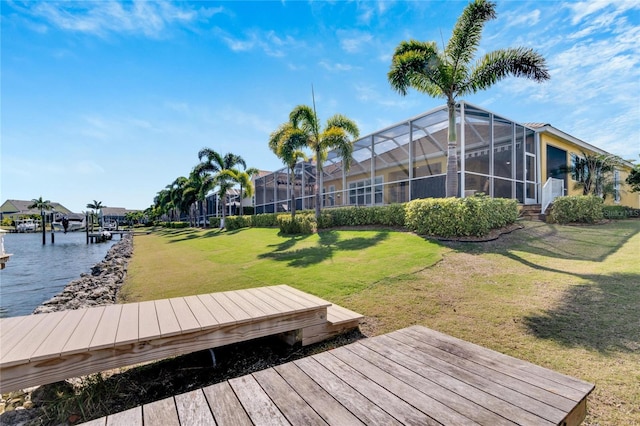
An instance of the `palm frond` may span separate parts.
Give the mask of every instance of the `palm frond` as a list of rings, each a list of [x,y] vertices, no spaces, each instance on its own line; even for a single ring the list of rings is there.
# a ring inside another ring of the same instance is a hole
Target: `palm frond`
[[[475,65],[471,72],[468,82],[460,87],[460,94],[474,93],[480,90],[484,90],[499,81],[509,76],[529,78],[537,82],[542,82],[550,78],[545,58],[534,50],[529,48],[513,48],[511,49],[503,49],[494,51],[487,54]]]
[[[475,0],[467,5],[462,14],[457,21],[450,39],[445,50],[445,54],[449,58],[455,74],[457,74],[458,70],[466,68],[473,58],[478,48],[485,23],[496,17],[496,3],[485,0]]]

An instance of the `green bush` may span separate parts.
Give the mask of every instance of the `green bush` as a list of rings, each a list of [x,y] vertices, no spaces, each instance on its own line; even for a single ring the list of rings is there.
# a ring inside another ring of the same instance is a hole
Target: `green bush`
[[[252,226],[255,227],[266,228],[271,227],[275,227],[279,226],[277,219],[278,214],[274,213],[265,213],[252,216]]]
[[[551,223],[557,223],[561,224],[572,223],[594,223],[604,219],[603,210],[603,199],[594,195],[580,196],[565,196],[556,198],[552,205],[550,213],[547,217],[547,221]]]
[[[175,222],[159,222],[158,224],[163,227],[168,228],[177,229],[182,228],[186,228],[190,226],[189,222],[177,222],[173,221]]]
[[[369,226],[373,225],[399,227],[404,226],[405,220],[405,211],[404,204],[392,204],[385,206],[361,207],[343,207],[331,209],[323,211],[322,216],[329,216],[325,218],[321,217],[319,228],[326,228],[334,226],[338,227],[351,226]]]
[[[252,216],[227,216],[225,222],[225,228],[230,231],[236,230],[241,228],[252,227]]]
[[[293,220],[290,215],[279,215],[277,219],[280,230],[281,233],[286,235],[311,234],[317,232],[317,222],[313,214],[297,214]]]
[[[603,216],[608,219],[621,219],[636,218],[640,218],[640,209],[635,209],[630,207],[617,205],[615,206],[603,206]]]
[[[487,235],[490,230],[503,227],[512,223],[517,219],[518,212],[516,200],[498,198],[494,199],[481,195],[462,199],[458,198],[436,198],[414,200],[406,204],[406,227],[419,234],[436,236],[448,238],[452,237],[481,236]]]
[[[212,228],[220,228],[221,219],[223,219],[220,217],[211,217],[207,220],[209,221],[209,226]]]

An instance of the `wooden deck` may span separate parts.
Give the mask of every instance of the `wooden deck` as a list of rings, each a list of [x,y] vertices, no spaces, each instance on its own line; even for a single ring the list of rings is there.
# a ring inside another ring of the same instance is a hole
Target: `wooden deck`
[[[134,425],[340,425],[437,425],[579,425],[586,415],[586,399],[595,386],[582,381],[419,326],[415,326],[388,334],[367,339],[333,350],[138,407],[86,423],[91,426]]]
[[[106,370],[193,352],[262,337],[299,330],[295,336],[304,344],[332,336],[340,329],[343,310],[351,315],[350,328],[356,327],[362,316],[285,285],[249,289],[128,304],[121,304],[75,310],[0,319],[0,393],[53,382]]]

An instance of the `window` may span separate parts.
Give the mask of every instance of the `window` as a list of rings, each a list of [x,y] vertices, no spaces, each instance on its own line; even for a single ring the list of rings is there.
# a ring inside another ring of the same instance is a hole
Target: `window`
[[[328,206],[330,207],[335,206],[335,185],[330,185],[328,191],[328,193],[326,187],[323,187],[323,204],[324,206]]]
[[[361,181],[350,182],[348,186],[349,190],[349,204],[354,205],[370,205],[372,202],[372,187],[370,179],[360,180]],[[383,204],[383,176],[375,177],[373,192],[374,194],[374,204]]]
[[[572,153],[570,154],[571,160],[571,177],[573,181],[580,182],[584,182],[584,181],[588,174],[588,170],[587,165],[585,158],[579,156],[576,154]]]

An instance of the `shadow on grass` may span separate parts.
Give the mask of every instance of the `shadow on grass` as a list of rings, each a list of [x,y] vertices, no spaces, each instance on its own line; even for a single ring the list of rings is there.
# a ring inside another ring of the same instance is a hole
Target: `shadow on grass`
[[[443,244],[456,250],[472,254],[480,254],[491,253],[505,255],[514,251],[520,251],[550,258],[601,262],[614,253],[636,234],[640,232],[640,222],[632,220],[616,221],[604,224],[579,226],[548,224],[541,222],[525,222],[525,227],[508,234],[502,235],[499,239],[492,241],[475,243],[443,242]]]
[[[538,315],[524,317],[524,323],[535,336],[545,339],[549,339],[568,347],[580,347],[596,350],[602,353],[619,352],[640,352],[640,321],[638,316],[640,304],[640,274],[615,273],[606,275],[588,275],[582,276],[588,283],[571,287],[566,290],[559,305]]]
[[[344,240],[340,240],[340,233],[336,231],[324,231],[318,233],[319,241],[317,245],[313,247],[308,247],[296,250],[290,250],[300,241],[304,240],[307,236],[299,236],[293,237],[280,244],[276,245],[275,250],[269,253],[265,253],[258,256],[260,258],[266,258],[284,262],[288,262],[288,266],[295,267],[305,267],[317,264],[321,262],[332,258],[336,252],[343,251],[353,251],[362,250],[373,246],[387,239],[389,235],[389,231],[378,231],[372,238],[360,237],[351,238]]]

